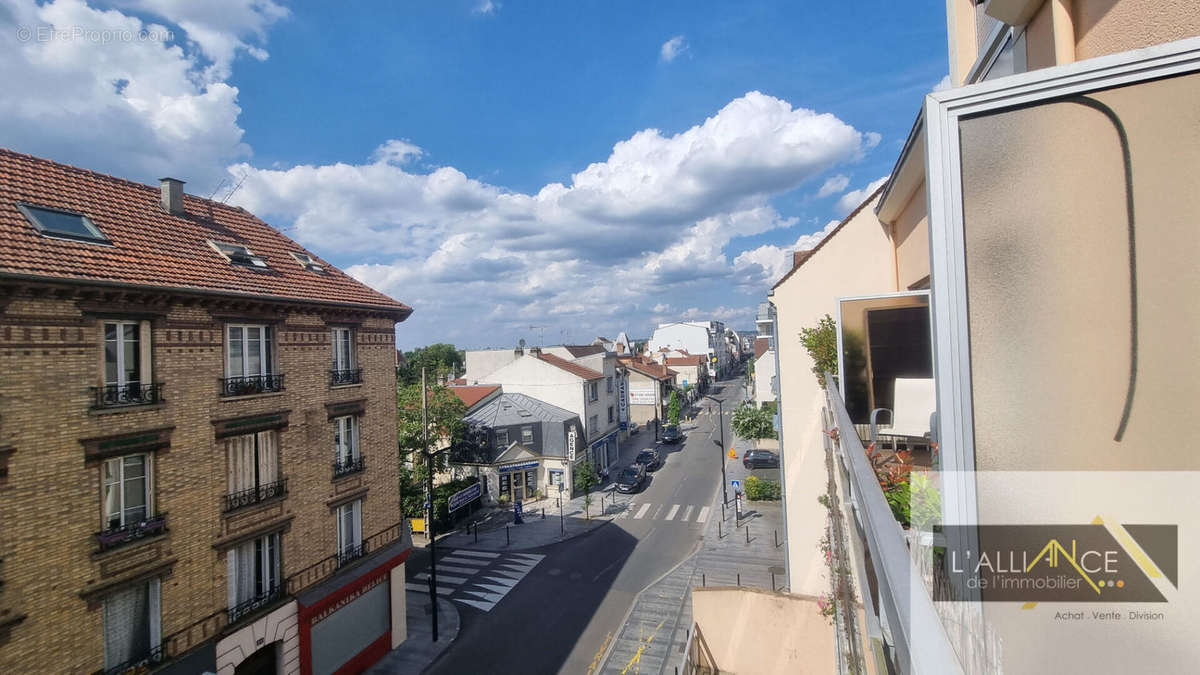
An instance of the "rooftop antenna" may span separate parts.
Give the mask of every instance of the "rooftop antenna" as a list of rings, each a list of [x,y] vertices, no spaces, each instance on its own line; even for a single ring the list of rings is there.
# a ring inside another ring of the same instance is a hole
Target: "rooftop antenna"
[[[242,185],[246,179],[249,173],[243,172],[238,181],[225,196],[221,201],[222,204],[226,204],[233,195]]]
[[[539,333],[539,347],[544,346],[544,329],[550,326],[541,325],[541,326],[530,325],[528,330],[537,330]]]

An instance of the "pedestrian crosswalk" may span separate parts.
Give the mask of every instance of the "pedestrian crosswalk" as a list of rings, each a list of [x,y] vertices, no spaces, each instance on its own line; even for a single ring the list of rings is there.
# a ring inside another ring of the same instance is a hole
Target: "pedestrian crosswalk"
[[[452,551],[438,559],[436,581],[436,594],[447,597],[455,602],[486,612],[490,610],[499,602],[527,575],[532,571],[545,556],[540,554],[524,553],[499,553],[458,549]],[[406,586],[406,590],[428,593],[430,576],[427,571],[413,576]]]
[[[617,519],[644,520],[657,520],[703,524],[707,521],[710,511],[710,506],[701,506],[677,504],[666,504],[636,503],[630,502],[622,512],[613,517]]]

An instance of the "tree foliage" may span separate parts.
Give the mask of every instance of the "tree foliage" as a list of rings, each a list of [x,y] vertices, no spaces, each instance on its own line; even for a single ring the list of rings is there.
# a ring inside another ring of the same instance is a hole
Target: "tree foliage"
[[[593,463],[588,460],[577,465],[574,471],[574,481],[576,491],[581,491],[587,494],[599,482],[599,478]]]
[[[412,457],[415,477],[419,480],[425,477],[425,466],[421,387],[419,381],[415,384],[397,387],[399,449],[402,459]],[[466,406],[448,387],[440,385],[430,385],[428,399],[428,434],[431,452],[450,446],[461,439],[466,428],[463,418],[466,413]],[[446,468],[446,453],[440,453],[434,457],[435,472]]]
[[[675,425],[680,424],[681,408],[681,402],[677,391],[672,390],[669,397],[667,415],[669,423]]]
[[[800,341],[814,361],[813,371],[816,375],[818,382],[823,388],[826,384],[825,377],[825,372],[836,373],[838,364],[837,337],[836,323],[827,313],[818,323],[816,327],[805,328],[800,331]]]
[[[465,352],[456,349],[454,345],[445,343],[437,343],[423,347],[417,348],[404,354],[407,363],[397,368],[397,378],[400,384],[407,385],[419,383],[421,379],[421,369],[425,367],[428,381],[438,382],[444,377],[451,379],[458,377],[464,372]]]
[[[773,416],[768,411],[756,407],[752,402],[741,406],[736,409],[731,420],[731,426],[734,432],[740,437],[747,440],[766,439],[773,439],[778,438],[773,423]]]

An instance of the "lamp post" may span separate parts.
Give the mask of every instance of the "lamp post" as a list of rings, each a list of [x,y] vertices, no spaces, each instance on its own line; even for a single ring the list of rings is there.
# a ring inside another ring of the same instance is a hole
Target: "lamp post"
[[[725,442],[724,431],[723,402],[719,399],[713,397],[705,394],[704,398],[717,402],[719,411],[718,424],[720,430],[720,434],[722,485],[723,504],[728,504],[726,471],[725,466]]]
[[[428,390],[426,386],[426,372],[422,367],[422,417],[424,454],[426,463],[427,481],[427,509],[426,534],[429,542],[430,558],[429,592],[432,607],[431,616],[432,642],[438,642],[438,612],[436,590],[436,544],[434,528],[434,485],[433,481],[434,461],[434,454],[429,451],[428,424]]]

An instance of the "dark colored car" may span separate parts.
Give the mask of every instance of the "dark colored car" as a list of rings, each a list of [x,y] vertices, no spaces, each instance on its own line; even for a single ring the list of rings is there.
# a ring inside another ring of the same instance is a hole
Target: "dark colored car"
[[[616,488],[619,492],[630,493],[636,492],[641,489],[645,482],[646,478],[646,471],[641,465],[636,464],[625,467],[620,472],[615,482]]]
[[[663,428],[662,437],[662,441],[665,443],[680,443],[684,438],[684,436],[677,425],[667,425]]]
[[[633,463],[643,466],[648,471],[652,471],[662,466],[662,458],[658,451],[652,448],[649,448],[641,450]]]
[[[763,468],[779,468],[779,456],[774,452],[766,450],[750,450],[744,455],[743,462],[744,467],[748,469]]]

